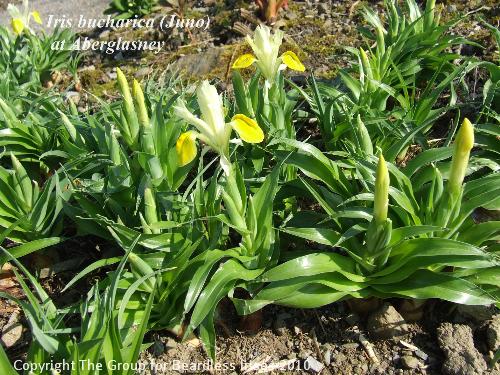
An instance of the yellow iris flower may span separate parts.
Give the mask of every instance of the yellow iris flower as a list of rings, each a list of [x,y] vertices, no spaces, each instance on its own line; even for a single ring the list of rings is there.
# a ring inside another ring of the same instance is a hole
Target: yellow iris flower
[[[229,174],[230,169],[229,154],[229,142],[233,128],[242,140],[249,143],[261,143],[264,139],[264,134],[262,130],[254,120],[242,114],[235,115],[229,123],[225,122],[224,110],[221,96],[217,92],[216,88],[207,81],[203,81],[197,90],[197,101],[199,105],[201,113],[201,118],[196,116],[189,111],[183,101],[179,101],[173,109],[176,115],[195,127],[197,131],[189,131],[182,134],[177,141],[176,148],[180,165],[183,166],[190,163],[197,155],[196,139],[200,140],[219,153],[221,165],[225,173]]]
[[[31,18],[38,24],[42,24],[42,20],[38,11],[29,11],[29,4],[28,0],[23,0],[22,11],[19,10],[16,6],[12,4],[8,4],[7,10],[11,17],[11,26],[15,34],[20,35],[25,29],[31,32],[33,32],[29,25]]]
[[[286,51],[279,57],[279,49],[282,43],[283,36],[283,32],[279,29],[272,35],[270,28],[264,25],[259,25],[255,31],[253,39],[249,36],[245,38],[255,54],[245,54],[239,57],[233,64],[233,69],[241,69],[249,67],[255,62],[268,82],[273,82],[279,71],[288,68],[297,71],[305,72],[305,67],[295,53],[291,51]]]

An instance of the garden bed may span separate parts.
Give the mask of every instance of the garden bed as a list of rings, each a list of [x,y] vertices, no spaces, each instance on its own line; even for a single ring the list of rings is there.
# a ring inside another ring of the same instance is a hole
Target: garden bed
[[[54,231],[45,222],[33,230],[13,231],[1,245],[15,254],[15,244],[51,237],[56,245],[21,257],[22,267],[12,260],[1,273],[0,292],[26,302],[26,290],[11,267],[33,274],[58,309],[81,302],[104,303],[92,294],[135,287],[135,293],[118,295],[136,308],[122,310],[133,323],[121,338],[130,345],[134,333],[145,335],[144,343],[150,343],[136,362],[148,374],[208,373],[215,374],[275,373],[372,374],[496,374],[500,369],[494,358],[500,345],[500,315],[498,309],[498,227],[475,233],[471,226],[498,221],[498,199],[494,198],[499,159],[495,91],[485,96],[495,75],[482,64],[498,65],[498,46],[486,22],[498,28],[500,10],[495,1],[443,2],[442,23],[464,16],[446,35],[461,36],[479,44],[454,42],[440,53],[457,55],[413,85],[418,94],[410,99],[412,106],[428,93],[425,85],[456,74],[456,85],[440,90],[431,108],[447,109],[413,134],[410,143],[396,151],[384,132],[373,135],[374,122],[406,124],[395,110],[383,120],[376,104],[352,127],[360,132],[345,145],[336,122],[346,121],[340,109],[328,128],[323,106],[334,113],[333,95],[342,84],[340,74],[361,66],[365,73],[352,73],[353,81],[368,75],[361,50],[369,44],[358,27],[370,28],[361,11],[365,5],[380,15],[385,9],[382,1],[291,1],[273,26],[286,32],[280,52],[293,51],[286,63],[288,81],[278,81],[283,73],[275,72],[275,91],[266,92],[275,106],[266,110],[258,77],[252,98],[252,72],[237,58],[253,50],[244,37],[260,24],[257,6],[243,1],[198,1],[183,11],[183,18],[211,18],[209,29],[172,29],[169,33],[158,30],[109,29],[79,30],[78,36],[107,42],[125,38],[165,42],[159,54],[117,51],[112,53],[88,52],[72,67],[45,69],[35,89],[30,85],[20,96],[32,89],[41,93],[40,119],[32,117],[12,92],[0,86],[0,94],[25,121],[47,121],[57,139],[47,136],[35,158],[29,142],[10,149],[24,165],[44,161],[41,169],[17,167],[18,160],[0,154],[0,164],[39,182],[40,189],[61,199],[54,209]],[[197,125],[190,116],[218,93],[224,92],[224,110],[233,115],[230,123],[243,145],[233,154],[201,132],[197,143],[182,155],[178,139],[193,133],[170,133],[175,126]],[[436,264],[411,263],[416,268],[401,268],[405,272],[415,272],[415,279],[435,274],[445,286],[455,270],[460,283],[438,294],[431,284],[407,286],[405,277],[387,275],[403,261],[389,252],[410,242],[424,252],[430,245],[418,245],[416,240],[438,239],[440,231],[453,231],[451,238],[441,238]],[[0,299],[0,328],[10,361],[30,362],[29,346],[38,338],[30,331],[34,323],[13,300]],[[492,195],[457,222],[440,217],[435,206],[428,212],[411,212],[428,199],[423,184],[444,184],[445,197],[463,202],[446,214],[453,216],[482,193]],[[451,162],[453,141],[466,138],[467,122],[462,118],[477,116],[486,126],[467,151],[468,171],[461,174],[459,199],[449,187],[457,162]],[[182,263],[167,256],[176,240],[160,236],[170,233],[181,234],[187,245],[178,248],[180,255],[194,244],[230,254],[200,262],[196,247]],[[343,265],[328,271],[332,279],[321,279],[325,271],[294,275],[298,266],[288,263],[317,253]],[[162,166],[160,179],[150,157],[164,145],[177,149],[176,165]],[[137,124],[154,123],[151,142],[140,132],[141,141],[130,139],[134,116]],[[387,181],[385,217],[377,197],[384,188],[384,155],[388,160],[391,182]],[[309,307],[308,295],[339,301],[317,308],[292,308],[279,305]],[[164,4],[145,18],[159,20],[165,14],[180,14],[177,8]],[[252,246],[267,247],[266,266],[253,259]],[[304,283],[306,292],[298,287],[277,299],[271,288],[288,288],[295,282]],[[243,277],[218,285],[216,269]],[[166,277],[160,292],[152,275],[180,271],[172,280]],[[376,302],[369,308],[359,312],[350,298],[361,299]],[[66,326],[78,326],[84,319],[74,312],[63,319]],[[458,72],[462,58],[471,58],[478,66]],[[192,302],[188,309],[176,290],[187,289]],[[184,222],[181,197],[183,204],[198,215]],[[265,137],[275,137],[268,148],[249,145],[262,142]],[[420,226],[428,228],[406,234],[394,230]],[[375,254],[372,259],[356,256],[364,247]],[[387,108],[397,107],[399,98],[391,93]],[[196,168],[202,145],[211,147]],[[211,340],[216,342],[217,362],[211,360]],[[400,241],[384,243],[383,235],[389,232]],[[124,280],[113,280],[117,267],[122,267]],[[290,106],[296,110],[276,115],[272,111]],[[382,250],[389,251],[384,263],[377,263]],[[242,310],[255,313],[241,317],[232,303]],[[197,330],[181,339],[190,324]],[[365,131],[370,143],[356,138]],[[366,84],[374,97],[381,91]],[[284,122],[274,130],[271,119]],[[88,161],[86,172],[80,172],[80,164]],[[11,121],[4,106],[2,120]],[[163,297],[162,290],[169,290],[173,297]],[[483,276],[474,267],[492,272]],[[461,300],[480,306],[458,305]],[[57,335],[45,326],[46,336]],[[334,217],[343,208],[350,213]],[[9,227],[0,222],[0,234]],[[209,264],[205,276],[197,273]],[[127,79],[137,81],[129,90]],[[150,320],[138,322],[151,311]],[[206,289],[218,297],[205,297]],[[423,72],[433,65],[430,58]],[[407,174],[409,182],[396,173]]]

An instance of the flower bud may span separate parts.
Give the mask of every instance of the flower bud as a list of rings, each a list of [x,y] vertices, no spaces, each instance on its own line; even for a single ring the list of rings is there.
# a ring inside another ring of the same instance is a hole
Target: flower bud
[[[58,111],[60,115],[62,122],[68,133],[69,134],[72,141],[76,141],[77,135],[77,131],[75,127],[69,119],[63,112],[59,111]]]
[[[12,166],[14,170],[14,186],[16,193],[20,194],[20,198],[22,198],[25,204],[25,209],[27,210],[31,209],[33,201],[33,192],[32,183],[24,167],[15,156],[11,152],[11,158]]]
[[[454,150],[452,158],[452,162],[448,182],[448,190],[451,195],[455,197],[460,193],[465,175],[469,160],[470,152],[474,145],[474,131],[473,126],[469,120],[465,118],[456,136],[454,144]]]
[[[372,67],[371,67],[369,59],[366,53],[363,49],[364,48],[360,48],[360,54],[361,66],[364,76],[364,86],[367,92],[372,92],[373,90],[373,82],[372,84],[373,76]]]
[[[120,93],[121,93],[123,98],[125,102],[131,104],[132,106],[132,97],[130,92],[130,88],[127,80],[124,74],[119,67],[116,69],[117,77],[117,81]]]
[[[145,127],[149,127],[150,126],[148,114],[146,106],[143,92],[141,86],[138,81],[134,79],[133,84],[132,93],[138,110],[138,114],[139,124]]]
[[[369,155],[373,155],[373,147],[372,143],[371,138],[366,127],[361,119],[361,116],[358,114],[355,125],[355,129],[358,145],[363,152]]]
[[[385,160],[382,154],[380,154],[376,173],[375,189],[374,206],[374,219],[376,224],[381,224],[386,221],[387,217],[388,207],[388,199],[390,179],[388,171]]]
[[[127,127],[124,133],[130,134],[129,146],[135,146],[138,137],[139,131],[138,121],[137,116],[131,94],[129,85],[126,78],[121,69],[117,68],[117,81],[120,93],[122,94],[123,100],[123,111],[126,122],[127,123],[122,125],[122,127]]]

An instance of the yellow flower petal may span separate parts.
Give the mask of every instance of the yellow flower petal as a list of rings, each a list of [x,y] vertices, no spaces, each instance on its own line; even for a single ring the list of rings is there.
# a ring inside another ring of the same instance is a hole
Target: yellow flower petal
[[[197,154],[197,149],[195,141],[197,135],[193,131],[189,131],[180,135],[176,143],[176,149],[180,166],[184,166],[188,164],[193,161]]]
[[[234,69],[241,69],[246,68],[253,64],[256,60],[256,58],[251,54],[245,54],[241,56],[234,62],[234,63],[232,67]]]
[[[281,56],[284,64],[289,68],[293,70],[302,72],[305,71],[305,67],[295,53],[291,51],[287,51]]]
[[[14,18],[11,20],[11,24],[13,31],[17,34],[21,34],[24,29],[24,24],[20,18]]]
[[[256,121],[242,114],[236,114],[232,119],[231,124],[233,128],[238,134],[241,139],[246,142],[251,143],[261,143],[264,139],[264,134],[262,130],[259,126]]]
[[[40,15],[38,11],[35,11],[31,12],[31,14],[32,15],[35,22],[39,24],[42,24],[42,21]]]

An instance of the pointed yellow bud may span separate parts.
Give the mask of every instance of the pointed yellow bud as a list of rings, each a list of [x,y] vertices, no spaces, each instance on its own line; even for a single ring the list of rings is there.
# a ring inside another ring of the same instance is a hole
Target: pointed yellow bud
[[[381,224],[386,221],[387,217],[388,207],[388,197],[389,191],[390,179],[386,163],[384,158],[382,154],[380,154],[376,174],[375,188],[374,207],[374,219],[376,224]]]
[[[261,143],[264,139],[264,134],[262,130],[259,126],[256,121],[242,114],[236,114],[232,119],[231,124],[233,128],[238,134],[240,138],[244,141],[248,143]]]
[[[233,63],[232,69],[242,69],[247,68],[253,64],[256,60],[256,58],[251,54],[245,54],[241,56]]]
[[[196,137],[196,133],[192,131],[188,131],[180,135],[176,143],[176,149],[180,166],[184,166],[188,164],[193,161],[197,154],[197,149],[195,141]]]
[[[135,78],[133,82],[132,92],[136,105],[137,105],[138,117],[140,125],[146,127],[150,126],[148,114],[146,106],[143,92],[141,86]]]
[[[285,51],[287,52],[283,53],[281,57],[284,64],[289,68],[293,70],[303,72],[305,71],[305,67],[295,53],[291,51]]]
[[[42,21],[40,15],[38,11],[34,11],[32,12],[31,13],[31,14],[35,22],[39,24],[42,24]]]
[[[368,84],[370,84],[369,79],[370,81],[373,77],[372,70],[369,59],[366,53],[363,48],[360,48],[360,57],[362,66],[364,73],[367,77],[369,80],[368,79]]]
[[[462,186],[468,164],[471,151],[474,145],[474,131],[473,126],[469,120],[465,118],[456,136],[454,144],[454,151],[452,159],[452,163],[448,183],[449,192],[453,195],[459,194]]]
[[[23,22],[21,19],[17,18],[13,18],[11,21],[11,26],[14,32],[14,33],[18,34],[18,35],[22,33],[25,27]]]
[[[120,92],[126,102],[130,102],[132,101],[129,84],[124,74],[120,68],[116,68],[117,77],[117,81]]]

